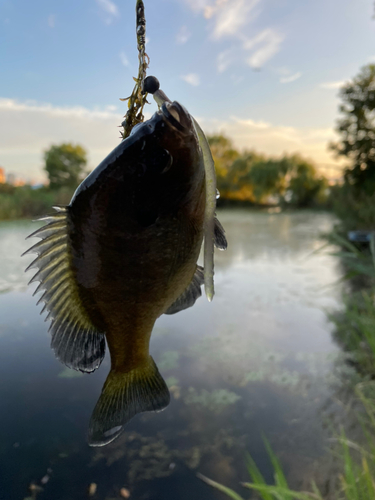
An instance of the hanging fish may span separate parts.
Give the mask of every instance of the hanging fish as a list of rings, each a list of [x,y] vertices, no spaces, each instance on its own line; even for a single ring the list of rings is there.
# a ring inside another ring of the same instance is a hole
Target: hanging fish
[[[192,118],[181,104],[165,100],[152,118],[134,128],[130,136],[119,144],[79,186],[67,207],[55,207],[56,214],[41,218],[47,224],[29,236],[42,239],[25,253],[36,252],[38,256],[27,269],[39,268],[30,282],[41,282],[34,293],[45,290],[39,301],[45,303],[43,311],[48,311],[47,319],[51,319],[52,348],[57,358],[71,368],[85,372],[94,372],[104,359],[106,338],[111,357],[111,369],[92,415],[89,427],[89,444],[93,446],[105,445],[114,440],[133,416],[141,412],[162,410],[168,405],[170,398],[168,389],[149,353],[149,341],[155,321],[162,314],[173,314],[192,306],[200,295],[204,279],[204,269],[196,264],[207,225],[207,189],[205,160]],[[221,248],[227,247],[223,227],[212,217],[214,232],[208,236]]]

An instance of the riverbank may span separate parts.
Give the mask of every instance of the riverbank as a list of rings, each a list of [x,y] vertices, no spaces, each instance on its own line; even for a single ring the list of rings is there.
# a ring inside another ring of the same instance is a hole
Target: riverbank
[[[72,197],[74,190],[66,188],[62,188],[58,190],[52,190],[46,187],[36,189],[28,185],[17,187],[5,184],[0,185],[0,220],[12,220],[34,218],[51,212],[54,205],[67,205]]]
[[[63,188],[53,190],[47,187],[34,188],[28,185],[17,187],[6,184],[0,184],[0,220],[12,220],[34,218],[51,212],[52,207],[56,205],[67,205],[70,201],[74,193],[75,189]],[[295,212],[296,208],[287,204],[279,205],[263,203],[256,203],[246,200],[239,200],[221,197],[217,201],[217,205],[218,209],[252,209],[267,210],[271,213],[275,213],[286,210],[291,210]],[[297,209],[298,210],[327,210],[328,205],[323,205],[304,208]]]

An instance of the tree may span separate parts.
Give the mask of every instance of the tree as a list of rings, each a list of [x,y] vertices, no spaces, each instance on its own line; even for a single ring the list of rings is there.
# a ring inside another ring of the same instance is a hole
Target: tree
[[[264,154],[253,151],[244,151],[241,155],[233,146],[231,140],[222,135],[214,135],[208,137],[216,168],[218,188],[223,199],[228,199],[246,201],[253,203],[268,203],[283,202],[298,207],[305,207],[320,204],[326,200],[328,184],[326,179],[319,176],[314,165],[298,155],[285,155],[281,158],[268,157]]]
[[[254,163],[249,173],[248,180],[253,186],[254,196],[257,202],[261,202],[266,198],[270,196],[275,196],[279,199],[284,194],[287,184],[286,175],[288,173],[289,165],[288,161],[285,157],[279,160],[270,158],[271,159],[263,159]]]
[[[217,179],[217,186],[219,191],[222,196],[226,197],[227,189],[231,187],[228,186],[227,177],[229,171],[233,163],[239,156],[238,151],[234,148],[231,140],[225,136],[220,134],[216,134],[207,137],[214,160]]]
[[[327,197],[328,183],[327,179],[322,176],[318,177],[318,172],[313,164],[298,155],[293,155],[284,159],[288,164],[288,173],[289,181],[288,190],[289,198],[288,202],[289,204],[299,208],[312,206],[318,204],[324,203]]]
[[[85,167],[87,163],[87,154],[84,148],[79,145],[74,145],[70,143],[64,143],[59,145],[52,145],[44,154],[45,166],[44,168],[47,173],[49,180],[51,189],[55,189],[64,187],[75,189],[85,176]]]
[[[337,131],[341,136],[341,141],[330,146],[337,154],[350,158],[352,165],[345,172],[345,181],[353,188],[353,192],[357,197],[363,192],[369,194],[375,192],[375,65],[371,64],[362,68],[359,74],[350,82],[343,86],[340,92],[340,96],[344,103],[339,108],[344,117],[338,123]]]

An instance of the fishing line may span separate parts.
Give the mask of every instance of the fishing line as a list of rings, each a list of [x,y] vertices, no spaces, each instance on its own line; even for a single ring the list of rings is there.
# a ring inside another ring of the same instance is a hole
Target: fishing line
[[[136,5],[136,31],[138,55],[139,65],[137,78],[133,78],[135,85],[130,97],[124,98],[120,98],[121,101],[128,101],[128,110],[121,125],[124,130],[120,132],[123,140],[130,135],[131,131],[135,125],[144,121],[144,117],[143,112],[144,106],[147,102],[147,94],[142,94],[143,81],[146,77],[146,73],[150,60],[145,51],[146,41],[146,26],[145,9],[143,0],[137,0]]]
[[[139,64],[138,77],[134,79],[136,84],[130,97],[119,100],[125,101],[128,100],[128,111],[122,124],[125,131],[121,133],[123,139],[127,138],[135,125],[144,121],[143,109],[147,101],[147,94],[151,93],[159,107],[165,102],[171,102],[165,94],[160,88],[159,82],[156,77],[151,77],[146,78],[146,73],[150,60],[145,51],[146,39],[146,25],[145,10],[143,0],[137,0],[136,7],[136,28],[137,44]],[[216,207],[216,176],[214,163],[209,145],[206,137],[202,129],[193,116],[192,118],[194,126],[202,152],[205,171],[206,197],[206,202],[204,222],[204,283],[206,295],[209,301],[212,301],[214,294],[214,219]]]

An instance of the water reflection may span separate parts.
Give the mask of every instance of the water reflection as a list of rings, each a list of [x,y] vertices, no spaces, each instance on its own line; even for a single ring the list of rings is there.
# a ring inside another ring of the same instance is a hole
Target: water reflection
[[[335,257],[313,252],[323,244],[319,234],[330,229],[334,221],[330,215],[321,213],[271,214],[233,210],[220,213],[220,219],[226,229],[229,243],[228,252],[216,252],[216,295],[212,305],[201,298],[191,310],[159,318],[153,334],[151,352],[171,390],[172,401],[167,410],[158,414],[144,414],[132,420],[121,438],[106,447],[92,450],[86,445],[85,435],[89,418],[109,368],[107,357],[99,371],[91,375],[81,375],[67,369],[53,358],[46,325],[39,315],[22,269],[28,264],[17,257],[28,247],[23,238],[32,230],[30,222],[0,224],[2,266],[0,279],[0,308],[0,397],[4,403],[0,418],[0,498],[25,498],[31,481],[40,485],[41,479],[48,473],[49,479],[37,499],[72,500],[85,498],[88,485],[94,482],[98,484],[96,499],[119,498],[120,487],[129,488],[133,498],[159,500],[222,498],[194,477],[197,470],[236,489],[239,482],[247,479],[244,462],[244,451],[249,450],[268,479],[272,477],[260,434],[265,433],[283,462],[293,487],[299,487],[319,460],[324,459],[326,438],[321,411],[332,397],[332,370],[338,350],[331,340],[331,328],[324,310],[341,307],[340,288],[329,286],[341,277]]]

